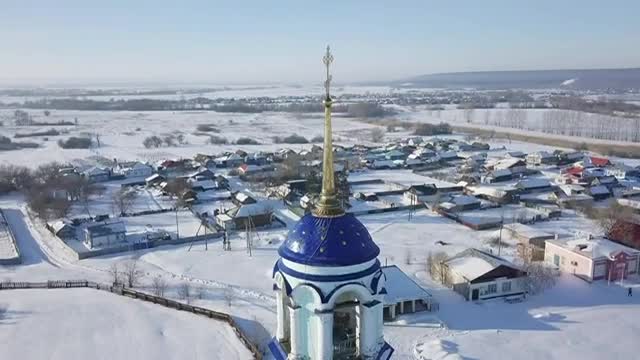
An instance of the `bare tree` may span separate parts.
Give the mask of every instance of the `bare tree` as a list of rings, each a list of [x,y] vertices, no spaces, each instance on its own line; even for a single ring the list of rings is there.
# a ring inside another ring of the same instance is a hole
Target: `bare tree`
[[[112,206],[114,213],[120,215],[126,213],[130,208],[135,201],[137,197],[137,191],[133,188],[121,188],[113,194],[112,199]]]
[[[428,271],[433,279],[440,282],[444,284],[449,284],[449,276],[447,268],[444,263],[448,257],[445,252],[437,252],[434,254],[430,254],[428,262]]]
[[[112,282],[112,284],[118,286],[118,285],[122,285],[122,281],[123,275],[117,263],[113,263],[110,267],[108,271],[110,274]]]
[[[526,265],[524,270],[528,273],[524,280],[526,289],[529,294],[537,294],[555,285],[556,281],[556,270],[539,262],[531,262]]]
[[[168,286],[168,285],[165,279],[159,276],[153,278],[151,286],[152,286],[152,291],[154,295],[158,296],[163,297]]]
[[[138,259],[129,260],[125,265],[123,273],[127,286],[132,288],[136,286],[144,275],[144,272],[140,271],[138,265]]]
[[[371,136],[371,141],[376,143],[381,142],[384,138],[385,133],[383,129],[378,127],[377,127],[373,129],[372,129],[370,134]]]
[[[188,304],[191,302],[193,294],[192,293],[192,289],[190,283],[186,282],[183,282],[178,288],[178,295],[180,299],[185,300]]]
[[[595,215],[595,219],[601,229],[605,235],[609,235],[612,229],[622,220],[628,219],[632,217],[633,212],[630,208],[620,205],[615,199],[610,201],[608,208],[597,210],[593,209],[593,214]]]
[[[5,304],[0,304],[0,320],[3,320],[5,318],[8,311],[8,306]]]
[[[410,265],[412,262],[412,258],[410,249],[406,249],[405,252],[405,259],[404,257],[405,263],[406,265]]]

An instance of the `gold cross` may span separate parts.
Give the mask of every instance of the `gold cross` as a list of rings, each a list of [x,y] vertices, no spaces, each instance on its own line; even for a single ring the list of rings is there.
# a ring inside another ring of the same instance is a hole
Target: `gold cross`
[[[334,58],[330,51],[330,47],[328,46],[327,46],[325,55],[323,58],[323,63],[325,64],[326,68],[326,79],[324,83],[324,85],[326,92],[326,98],[330,100],[330,85],[332,78],[331,74],[330,73],[330,66],[334,59]]]

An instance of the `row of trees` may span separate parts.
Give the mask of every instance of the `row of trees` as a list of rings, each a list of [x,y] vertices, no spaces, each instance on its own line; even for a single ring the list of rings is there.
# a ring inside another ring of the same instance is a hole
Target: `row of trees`
[[[582,137],[605,140],[620,141],[640,142],[640,117],[621,117],[606,115],[598,113],[590,113],[579,111],[552,109],[546,109],[538,111],[532,111],[525,109],[500,109],[486,110],[466,109],[460,112],[448,113],[440,111],[428,111],[427,113],[438,118],[447,119],[453,117],[453,121],[467,123],[510,128],[514,129],[532,131],[539,131],[551,134]]]

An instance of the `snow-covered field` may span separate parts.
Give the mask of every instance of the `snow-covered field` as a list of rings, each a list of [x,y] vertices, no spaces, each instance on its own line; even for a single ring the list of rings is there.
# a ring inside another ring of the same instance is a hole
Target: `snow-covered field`
[[[64,133],[58,136],[38,137],[14,139],[16,141],[36,142],[40,144],[40,148],[0,152],[0,162],[4,163],[34,166],[53,161],[66,162],[77,164],[93,164],[97,159],[140,160],[155,162],[166,159],[175,159],[194,156],[199,153],[211,154],[243,148],[247,151],[262,150],[275,150],[286,147],[298,150],[309,148],[311,144],[290,145],[286,144],[274,144],[273,136],[285,137],[294,134],[301,135],[309,140],[323,133],[323,117],[319,114],[266,113],[260,114],[232,114],[203,111],[183,112],[119,112],[97,111],[52,111],[50,116],[39,115],[33,120],[52,122],[78,120],[78,126],[59,126],[55,129]],[[375,126],[343,118],[336,117],[334,124],[334,141],[347,144],[367,142],[369,133],[365,130]],[[58,146],[57,141],[72,136],[89,136],[95,138],[99,134],[100,147],[95,146],[90,149],[63,149]],[[0,134],[11,137],[16,133],[28,133],[50,129],[50,126],[10,126],[8,118],[13,111],[0,110],[0,121],[5,121],[5,126],[0,129]],[[143,145],[144,139],[150,136],[180,135],[184,136],[186,144],[174,146],[147,149]],[[231,143],[242,137],[249,137],[263,145],[252,145],[238,146]],[[230,143],[226,145],[216,145],[208,144],[209,134],[225,138]],[[220,133],[206,133],[198,132],[196,126],[202,124],[213,125]]]
[[[235,359],[252,359],[251,353],[245,349],[227,324],[189,313],[182,312],[92,289],[65,289],[61,290],[22,290],[2,291],[0,302],[8,309],[0,323],[0,338],[3,359],[47,359],[51,360],[110,359],[197,359],[204,358]]]

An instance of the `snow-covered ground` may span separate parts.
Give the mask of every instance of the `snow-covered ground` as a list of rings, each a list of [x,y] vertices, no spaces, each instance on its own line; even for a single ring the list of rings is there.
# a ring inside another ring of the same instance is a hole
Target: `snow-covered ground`
[[[242,344],[227,324],[189,313],[177,311],[160,306],[92,289],[64,289],[60,290],[19,290],[3,291],[0,300],[7,310],[0,322],[0,341],[3,345],[2,359],[30,359],[69,360],[98,359],[191,359],[208,358],[231,359],[252,359],[251,354]]]
[[[456,358],[479,359],[569,359],[634,358],[633,343],[640,329],[633,319],[640,315],[638,298],[626,298],[620,285],[590,284],[566,276],[552,289],[518,304],[507,304],[497,301],[479,304],[464,301],[459,295],[432,282],[424,271],[427,254],[442,251],[451,255],[471,247],[496,250],[489,240],[495,236],[495,230],[475,231],[423,208],[412,214],[406,211],[359,216],[381,249],[381,263],[397,265],[432,294],[441,305],[438,312],[403,317],[385,328],[386,338],[397,350],[395,359],[414,359],[419,351],[425,359]],[[23,259],[21,266],[0,266],[0,279],[26,280],[71,279],[83,278],[103,282],[111,282],[110,266],[136,260],[144,275],[141,286],[148,287],[154,277],[161,277],[169,282],[168,296],[179,299],[178,287],[188,283],[199,296],[190,300],[196,305],[230,313],[255,341],[262,345],[274,334],[276,317],[271,272],[278,255],[277,249],[288,234],[285,228],[259,230],[253,234],[254,248],[250,255],[246,249],[246,233],[231,234],[232,251],[223,251],[221,241],[169,246],[78,261],[73,259],[40,221],[29,216],[22,195],[0,196],[0,208],[6,209],[7,219],[14,229]],[[247,151],[267,150],[288,147],[298,150],[311,145],[274,144],[272,137],[299,134],[309,138],[321,134],[323,119],[317,115],[269,114],[225,114],[209,112],[91,112],[53,111],[48,121],[79,119],[78,127],[67,127],[69,132],[42,142],[41,149],[0,152],[0,162],[34,166],[51,161],[66,161],[90,165],[100,158],[153,161],[242,148]],[[140,330],[140,337],[122,340],[129,348],[135,339],[150,343],[134,349],[137,358],[243,358],[244,349],[209,321],[130,300],[99,293],[100,300],[81,290],[67,292],[2,292],[0,303],[7,303],[10,311],[16,311],[9,324],[0,323],[0,340],[25,347],[37,339],[41,341],[25,356],[12,358],[40,359],[44,347],[56,349],[55,357],[67,350],[85,355],[88,348],[106,346],[101,342],[118,343],[127,326]],[[383,179],[387,183],[356,186],[354,192],[396,190],[410,185],[434,183],[441,187],[453,184],[404,170],[381,170],[350,174],[349,181]],[[532,227],[553,234],[570,235],[578,231],[596,234],[600,231],[594,222],[569,210],[564,210],[561,219],[535,223]],[[68,329],[64,318],[56,318],[58,313],[68,314],[75,308],[86,324],[72,334],[80,340],[67,344],[59,337],[70,334],[63,331],[47,337],[57,329],[37,328],[43,335],[27,337],[27,326],[47,322]],[[338,117],[334,121],[337,143],[367,143],[370,125]],[[260,141],[263,145],[246,146],[205,144],[207,137],[195,134],[197,124],[213,124],[230,142],[244,135]],[[126,219],[129,230],[144,231],[149,227],[175,232],[175,212]],[[101,146],[86,150],[61,150],[56,143],[57,139],[82,134],[100,134]],[[147,150],[141,143],[146,136],[184,133],[187,144]],[[141,190],[132,208],[137,211],[172,207],[172,202],[155,193]],[[548,146],[492,139],[491,146],[508,148],[489,152],[489,157],[503,156],[506,150],[538,151],[555,149]],[[120,187],[120,183],[106,183],[105,193],[91,201],[90,214],[112,213],[109,196]],[[200,224],[190,213],[182,212],[178,214],[181,236],[195,233]],[[290,226],[298,219],[278,201],[273,201],[275,214]],[[231,186],[264,201],[264,195],[231,177]],[[198,211],[212,213],[213,209],[230,206],[228,202],[218,201],[199,206]],[[2,134],[39,130],[35,128],[15,128],[6,123]],[[500,251],[508,258],[514,258],[515,246],[504,246]],[[93,328],[101,328],[100,337],[81,338]],[[440,121],[438,117],[426,118],[418,111],[411,120]],[[72,214],[86,217],[87,211],[81,206],[74,206]],[[104,327],[102,321],[109,317],[121,327]],[[395,194],[372,206],[377,207],[385,201],[402,202]],[[498,210],[489,210],[481,215],[501,216]],[[138,318],[126,319],[121,316],[139,312]],[[91,310],[106,308],[93,319]],[[398,132],[387,137],[407,136],[409,132]],[[442,321],[444,328],[432,328]]]

